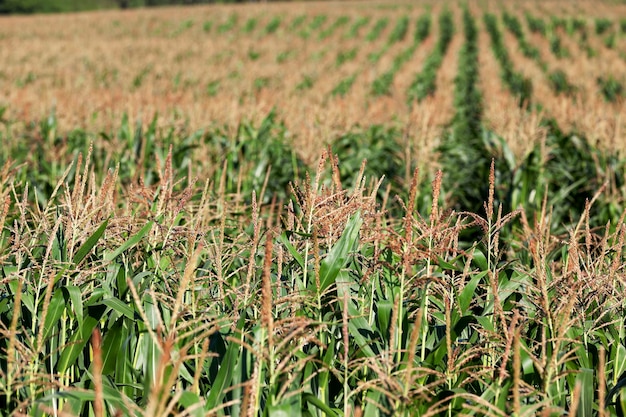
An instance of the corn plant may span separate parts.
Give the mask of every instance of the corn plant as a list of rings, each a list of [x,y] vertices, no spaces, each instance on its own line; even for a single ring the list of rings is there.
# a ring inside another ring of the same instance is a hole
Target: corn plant
[[[598,18],[596,19],[595,20],[595,31],[597,35],[601,35],[606,33],[608,31],[613,27],[613,23],[610,19],[604,18]]]
[[[525,17],[530,31],[534,33],[538,33],[545,36],[547,32],[547,28],[545,23],[542,19],[533,16],[529,13],[525,13]]]
[[[389,18],[384,17],[377,20],[372,28],[368,33],[365,38],[367,42],[373,42],[378,39],[383,31],[385,30],[389,23]]]
[[[282,18],[279,16],[274,16],[267,24],[264,29],[264,32],[267,36],[276,32],[280,26],[282,22]]]
[[[256,28],[258,24],[258,19],[254,17],[250,17],[245,23],[242,29],[245,34],[249,34],[253,32]]]
[[[217,30],[218,34],[223,34],[229,32],[234,29],[234,28],[237,24],[238,20],[238,16],[236,13],[232,13],[234,14],[229,15],[227,19],[224,22],[217,26]]]
[[[327,28],[321,32],[320,31],[319,38],[321,40],[325,39],[329,37],[339,28],[346,25],[350,20],[351,19],[347,16],[340,16]]]
[[[392,44],[403,41],[406,36],[408,32],[408,28],[410,23],[409,17],[405,15],[398,19],[390,35],[389,34],[388,44]]]
[[[359,48],[355,47],[348,50],[338,52],[336,57],[335,64],[337,68],[341,67],[345,62],[351,61],[355,59],[358,53],[358,49]]]
[[[367,16],[363,16],[355,20],[349,29],[345,36],[346,39],[354,39],[359,37],[359,33],[363,28],[369,24],[371,18]]]
[[[598,86],[605,100],[611,102],[616,102],[622,99],[625,95],[625,91],[624,87],[622,83],[612,76],[606,77],[598,77],[597,82]]]
[[[338,84],[334,86],[330,93],[332,97],[333,96],[344,96],[349,93],[356,79],[357,74],[353,74],[347,77],[340,80]]]
[[[559,69],[553,71],[548,74],[548,79],[551,87],[553,91],[557,94],[573,95],[577,90],[576,86],[569,82],[567,76],[563,70]]]

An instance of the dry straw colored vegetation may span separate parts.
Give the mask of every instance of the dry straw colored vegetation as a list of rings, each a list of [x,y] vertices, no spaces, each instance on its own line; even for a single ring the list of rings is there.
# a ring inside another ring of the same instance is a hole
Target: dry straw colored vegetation
[[[0,415],[284,416],[533,416],[611,416],[624,411],[626,376],[626,273],[624,269],[626,162],[619,153],[621,100],[585,100],[605,93],[596,58],[582,58],[573,18],[588,12],[589,46],[613,32],[620,45],[619,6],[607,5],[595,9],[583,1],[578,6],[485,3],[481,4],[340,3],[232,7],[225,6],[3,18],[0,33],[4,62],[0,82],[6,97],[0,121]],[[580,60],[585,75],[564,69],[564,79],[577,85],[570,95],[557,92],[556,62]],[[572,56],[557,58],[549,48],[552,36],[561,36]],[[612,129],[582,124],[585,109]],[[511,15],[518,19],[522,32],[511,31]],[[523,38],[539,55],[524,54]],[[594,20],[611,15],[613,26]],[[432,93],[421,98],[420,87]]]

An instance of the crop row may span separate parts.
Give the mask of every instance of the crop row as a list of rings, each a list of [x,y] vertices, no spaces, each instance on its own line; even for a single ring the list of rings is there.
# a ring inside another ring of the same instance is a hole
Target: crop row
[[[412,56],[417,45],[414,41],[411,46],[397,56],[394,60],[393,67],[388,71],[384,73],[373,83],[372,90],[376,95],[383,95],[388,94],[395,74],[406,61]],[[372,64],[377,63],[388,50],[395,44],[404,40],[408,32],[410,22],[408,16],[402,16],[397,22],[387,40],[379,50],[372,52],[368,55],[368,61]],[[358,73],[354,73],[340,80],[331,90],[331,96],[344,96],[351,90],[352,86],[356,80]],[[378,38],[383,30],[388,24],[388,18],[381,18],[375,25],[372,30],[366,37],[367,40],[372,42]],[[416,37],[417,38],[422,29],[418,26]],[[340,60],[344,61],[347,56],[343,56]]]
[[[410,60],[418,46],[426,39],[430,31],[431,19],[430,14],[423,14],[418,20],[413,43],[403,51],[394,57],[391,68],[382,74],[373,81],[372,88],[372,92],[374,96],[381,95],[388,95],[396,73],[400,70],[405,63]]]
[[[449,10],[444,10],[439,17],[439,37],[436,45],[432,52],[426,59],[420,72],[415,77],[407,93],[407,100],[410,104],[415,101],[421,101],[427,97],[434,94],[436,90],[436,75],[439,68],[454,34],[454,29],[453,16]]]
[[[508,29],[516,38],[523,55],[538,62],[540,66],[544,67],[548,65],[541,61],[539,49],[530,44],[526,38],[520,21],[517,16],[504,12],[503,15],[503,22]]]
[[[484,14],[484,21],[487,31],[490,35],[493,51],[500,65],[501,73],[501,77],[504,82],[513,95],[518,98],[518,105],[521,107],[530,105],[532,96],[532,82],[522,74],[514,70],[513,64],[509,56],[507,48],[502,39],[502,35],[498,27],[496,15],[490,14]]]

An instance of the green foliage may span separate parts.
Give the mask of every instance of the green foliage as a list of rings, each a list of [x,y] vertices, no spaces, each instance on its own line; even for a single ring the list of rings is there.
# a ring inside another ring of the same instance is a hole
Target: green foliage
[[[253,50],[255,49],[250,48],[248,51],[248,58],[252,61],[254,61],[260,58],[261,54],[257,51]]]
[[[587,28],[586,20],[582,18],[575,18],[575,17],[568,20],[567,32],[571,36],[574,32],[585,33]]]
[[[222,23],[217,26],[217,33],[219,34],[223,34],[228,32],[234,29],[238,21],[238,14],[234,13],[230,15],[229,16],[226,21]]]
[[[613,33],[611,33],[605,37],[604,36],[603,42],[606,48],[609,49],[613,49],[615,48],[616,40],[616,35],[613,31]]]
[[[288,50],[286,51],[280,52],[276,57],[276,62],[280,63],[284,63],[285,62],[296,54],[295,53],[293,50]]]
[[[268,23],[264,29],[265,34],[268,35],[275,33],[281,25],[282,19],[280,16],[274,16]]]
[[[336,67],[340,67],[341,66],[346,62],[353,60],[357,57],[358,49],[359,48],[355,47],[345,51],[340,51],[337,53],[337,57],[335,63]]]
[[[420,43],[424,41],[428,37],[430,33],[431,23],[431,16],[428,12],[419,17],[416,23],[416,29],[414,39],[415,43]]]
[[[211,160],[215,167],[223,167],[216,176],[224,175],[226,179],[225,189],[226,193],[240,193],[248,202],[251,197],[252,192],[256,191],[258,199],[261,190],[266,189],[262,202],[268,203],[274,197],[284,200],[287,196],[289,183],[304,173],[304,165],[295,152],[287,143],[287,132],[284,124],[276,122],[275,113],[271,112],[258,127],[245,123],[240,124],[234,137],[229,137],[226,130],[214,130],[205,135],[204,140],[212,149]],[[245,182],[239,183],[237,179],[241,177],[245,173]],[[265,184],[266,180],[271,174],[271,180]]]
[[[595,31],[597,35],[601,35],[612,29],[613,25],[613,23],[610,19],[606,18],[596,18],[595,21]]]
[[[436,76],[454,33],[454,29],[453,16],[449,10],[444,10],[439,17],[439,37],[435,48],[432,52],[426,59],[421,70],[415,77],[411,84],[407,93],[407,100],[410,104],[416,101],[421,101],[427,97],[433,95],[436,90]]]
[[[555,33],[552,33],[549,38],[550,49],[554,56],[560,59],[569,57],[570,53],[568,49],[562,45],[561,37]]]
[[[320,41],[327,38],[333,35],[334,32],[339,28],[346,25],[350,20],[351,19],[347,16],[340,16],[327,28],[321,32],[320,31],[319,37]]]
[[[518,18],[514,15],[510,14],[506,12],[503,12],[503,21],[505,25],[508,29],[516,38],[518,42],[519,47],[523,54],[525,56],[540,62],[541,59],[540,54],[538,49],[530,44],[527,40],[523,31],[521,23]]]
[[[491,14],[484,14],[484,22],[491,39],[492,44],[492,48],[501,68],[501,77],[507,87],[518,100],[518,106],[523,107],[530,105],[532,96],[532,81],[513,69],[513,64],[509,56],[507,47],[504,44],[501,33],[497,25],[497,18]]]
[[[379,125],[375,125],[365,128],[357,129],[340,136],[331,143],[332,150],[337,156],[339,160],[339,168],[342,184],[350,188],[357,186],[354,174],[359,171],[364,161],[368,161],[363,172],[366,181],[376,181],[384,176],[386,181],[391,187],[392,193],[400,194],[406,189],[405,178],[405,163],[403,159],[404,151],[402,144],[402,132],[397,129],[389,128]],[[385,186],[378,190],[382,198]]]
[[[253,32],[256,28],[259,21],[255,18],[253,17],[248,19],[244,25],[243,30],[244,33],[249,34]]]
[[[207,83],[206,88],[206,92],[210,97],[214,97],[218,94],[220,86],[221,81],[219,80],[214,80]]]
[[[365,38],[368,42],[372,42],[378,39],[383,31],[388,26],[389,20],[386,16],[382,18],[378,19],[374,25],[374,26],[366,36]]]
[[[330,144],[338,159],[324,153],[312,180],[306,176],[284,126],[272,112],[257,126],[244,122],[235,130],[215,128],[186,136],[157,128],[156,118],[147,128],[124,120],[116,133],[98,138],[81,131],[60,138],[54,114],[19,138],[0,130],[0,162],[13,164],[1,179],[0,196],[8,198],[8,207],[0,213],[0,325],[1,412],[39,415],[37,410],[56,407],[59,413],[82,415],[111,414],[165,416],[174,411],[191,415],[240,415],[245,406],[256,415],[350,414],[357,406],[371,416],[491,413],[546,409],[566,415],[575,398],[583,416],[598,408],[595,389],[605,376],[608,413],[619,407],[626,368],[624,284],[621,256],[624,246],[619,204],[596,191],[607,181],[624,191],[625,161],[593,148],[582,136],[564,134],[548,122],[546,140],[517,162],[503,140],[483,129],[479,139],[448,149],[462,159],[442,158],[443,178],[437,174],[432,184],[407,174],[403,130],[381,126],[364,127],[341,135]],[[459,66],[476,67],[474,19],[464,11],[465,42]],[[470,189],[480,188],[486,204],[472,213],[450,211]],[[195,166],[216,168],[203,184],[190,179]],[[468,75],[457,80],[458,95],[476,88],[460,83],[477,80]],[[458,172],[479,182],[449,183]],[[398,199],[386,199],[386,184]],[[507,210],[520,207],[523,218]],[[380,188],[375,185],[382,174],[386,178]],[[495,158],[493,178],[488,165]]]
[[[356,79],[356,74],[347,77],[341,80],[331,91],[331,96],[345,96],[351,89]]]
[[[611,102],[616,102],[624,98],[626,90],[621,82],[612,76],[606,77],[600,77],[597,79],[597,83],[603,96],[606,101]]]
[[[308,75],[304,75],[302,81],[296,86],[296,90],[298,91],[302,91],[311,89],[314,85],[315,81],[313,77]]]
[[[297,30],[304,23],[307,18],[307,15],[299,15],[294,18],[290,25],[289,29],[292,31]]]
[[[320,29],[328,19],[328,15],[315,15],[309,25],[309,29],[310,31],[314,31]]]
[[[9,13],[41,13],[64,12],[92,10],[108,8],[112,8],[116,6],[116,2],[112,0],[4,0],[0,2],[0,14]]]
[[[409,16],[403,16],[399,18],[390,35],[388,41],[389,44],[400,42],[405,39],[406,35],[408,31],[409,23]]]
[[[576,86],[572,84],[568,81],[567,76],[563,70],[559,69],[553,71],[548,74],[548,80],[553,91],[557,94],[573,95],[577,90]]]
[[[452,201],[461,205],[463,209],[478,210],[484,201],[484,191],[488,180],[482,167],[488,165],[490,158],[480,152],[483,133],[481,126],[482,114],[482,96],[477,86],[479,73],[478,64],[477,27],[474,19],[468,9],[463,9],[463,16],[464,34],[465,42],[459,54],[457,76],[455,80],[455,90],[454,103],[456,111],[452,124],[452,130],[439,147],[441,154],[441,162],[444,167],[457,167],[448,171],[444,183],[444,190],[456,191],[461,194],[452,197]],[[472,172],[461,169],[465,167]]]
[[[547,32],[545,21],[539,18],[533,16],[529,13],[525,13],[525,17],[529,28],[531,32],[540,34],[545,36]]]
[[[347,39],[353,39],[359,37],[359,33],[363,27],[364,27],[370,22],[371,18],[368,16],[363,16],[354,21],[354,22],[350,27],[346,36]]]

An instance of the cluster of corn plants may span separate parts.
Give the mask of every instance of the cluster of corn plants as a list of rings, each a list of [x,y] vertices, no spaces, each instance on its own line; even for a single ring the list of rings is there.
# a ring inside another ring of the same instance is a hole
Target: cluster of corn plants
[[[408,32],[410,21],[408,16],[404,15],[405,16],[400,17],[393,28],[386,43],[378,50],[371,53],[368,56],[369,61],[373,64],[377,63],[384,54],[396,43],[400,42],[404,40]]]
[[[441,172],[430,187],[419,187],[416,173],[400,205],[404,213],[396,218],[384,215],[388,203],[376,201],[378,183],[366,188],[362,170],[347,189],[340,179],[340,162],[330,154],[323,155],[311,180],[294,180],[292,196],[281,204],[260,205],[254,196],[248,204],[226,190],[226,174],[202,186],[180,186],[180,175],[188,176],[185,159],[156,145],[157,175],[151,187],[137,180],[124,187],[125,173],[95,169],[93,153],[82,154],[61,174],[43,206],[37,207],[28,186],[17,178],[30,168],[3,160],[0,195],[5,202],[0,217],[1,288],[0,319],[1,406],[3,413],[95,415],[267,415],[399,416],[476,414],[492,416],[535,414],[584,416],[622,405],[608,389],[624,383],[618,377],[626,368],[626,347],[614,341],[624,339],[624,219],[595,233],[585,213],[566,239],[552,235],[548,207],[532,221],[521,212],[503,213],[496,196],[495,170],[491,167],[484,215],[450,212],[441,206]],[[502,239],[515,217],[521,218],[515,240]],[[475,240],[463,240],[464,231],[477,228],[481,232]],[[431,204],[417,205],[426,193]]]
[[[597,80],[598,87],[599,87],[602,94],[606,101],[612,102],[616,102],[623,99],[626,95],[626,91],[622,83],[613,76],[606,77],[599,77]]]
[[[557,94],[562,94],[571,96],[575,94],[577,90],[576,86],[569,81],[566,73],[561,69],[557,69],[552,71],[547,74],[550,87]]]
[[[528,58],[535,60],[542,68],[546,68],[548,66],[541,59],[540,53],[538,49],[530,44],[526,38],[520,21],[517,16],[504,12],[503,13],[502,17],[504,24],[511,33],[516,37],[519,47],[522,52],[522,54]]]
[[[319,35],[319,39],[322,40],[327,38],[333,35],[336,30],[344,26],[349,23],[350,19],[348,16],[340,16],[327,28],[322,31]]]
[[[559,34],[555,30],[555,29],[551,27],[548,36],[549,46],[550,44],[550,50],[555,57],[559,59],[567,58],[571,56],[569,49],[562,44],[562,40]]]
[[[482,139],[482,127],[481,123],[483,110],[482,95],[478,88],[478,79],[479,75],[478,58],[477,27],[473,17],[468,9],[463,9],[463,29],[465,41],[460,51],[458,59],[458,70],[455,82],[455,89],[454,104],[456,112],[453,119],[451,131],[441,145],[441,161],[444,166],[451,166],[466,167],[475,172],[467,172],[461,169],[449,173],[444,182],[447,190],[449,184],[455,184],[458,190],[468,190],[458,195],[460,201],[456,202],[470,210],[479,209],[484,201],[486,178],[473,176],[477,173],[485,173],[478,167],[487,165],[489,158],[479,152]],[[470,186],[470,184],[484,184],[480,187]]]
[[[348,31],[345,36],[348,40],[349,39],[359,38],[359,33],[364,27],[368,25],[371,19],[369,16],[364,16],[355,20],[353,24],[350,27]]]
[[[344,78],[337,83],[330,92],[331,96],[345,96],[351,90],[352,86],[356,80],[357,74],[355,73]]]
[[[427,13],[420,17],[417,22],[417,28],[415,34],[413,43],[411,45],[394,57],[392,67],[374,80],[372,86],[372,94],[376,96],[390,94],[390,90],[396,73],[400,70],[405,63],[410,60],[418,46],[427,38],[430,30],[430,15]]]
[[[265,35],[269,35],[273,34],[277,31],[280,26],[282,22],[282,20],[281,16],[274,16],[267,24],[263,30]]]
[[[587,26],[587,22],[582,18],[572,17],[566,20],[566,26],[565,30],[569,37],[572,38],[576,35],[578,35],[577,43],[580,48],[586,53],[589,58],[595,57],[597,55],[597,51],[593,48],[589,42],[589,29]]]
[[[220,34],[224,34],[229,32],[233,30],[237,25],[239,18],[239,16],[235,13],[231,13],[226,20],[217,26],[217,33]]]
[[[359,48],[355,47],[348,50],[342,51],[338,51],[336,59],[335,64],[337,68],[341,67],[345,62],[350,61],[355,59],[358,53],[358,49]]]
[[[416,75],[407,92],[407,100],[410,104],[416,101],[421,101],[427,97],[433,95],[436,90],[436,76],[439,68],[454,34],[454,24],[452,14],[450,10],[444,10],[439,17],[439,37],[436,46],[426,59],[420,72]]]
[[[321,29],[321,27],[325,24],[328,19],[328,16],[324,14],[320,15],[315,15],[304,29],[301,29],[298,34],[302,39],[308,39],[311,35],[313,33]]]
[[[613,23],[610,19],[606,18],[596,18],[594,22],[595,24],[595,31],[597,35],[601,35],[604,34],[612,29],[613,25]]]
[[[545,21],[540,18],[534,17],[531,13],[525,13],[525,17],[529,30],[534,33],[538,33],[544,36],[547,34],[547,29]]]
[[[365,38],[367,42],[373,42],[377,40],[381,35],[384,30],[385,30],[389,23],[389,19],[386,17],[382,17],[376,21],[374,25],[371,29],[367,34]]]
[[[398,55],[394,60],[392,69],[384,73],[372,83],[372,91],[374,95],[384,95],[389,93],[395,74],[401,67],[413,54],[418,44],[414,44]],[[367,59],[373,64],[378,62],[383,55],[387,52],[392,45],[403,40],[407,35],[410,23],[409,17],[405,15],[399,18],[388,39],[380,49],[369,54]],[[357,77],[357,72],[339,81],[330,92],[331,96],[344,96],[349,92]],[[366,41],[373,42],[379,38],[383,30],[387,27],[389,22],[388,18],[382,18],[377,21],[372,29],[366,36]]]
[[[289,30],[293,32],[297,30],[303,25],[307,18],[307,15],[299,15],[295,17],[294,17],[289,26]]]
[[[501,78],[507,87],[518,100],[518,105],[522,107],[530,105],[532,94],[532,82],[522,74],[514,70],[513,64],[509,56],[507,48],[502,39],[502,35],[498,27],[496,15],[490,14],[485,14],[483,20],[490,37],[494,54],[500,65],[501,73]]]

